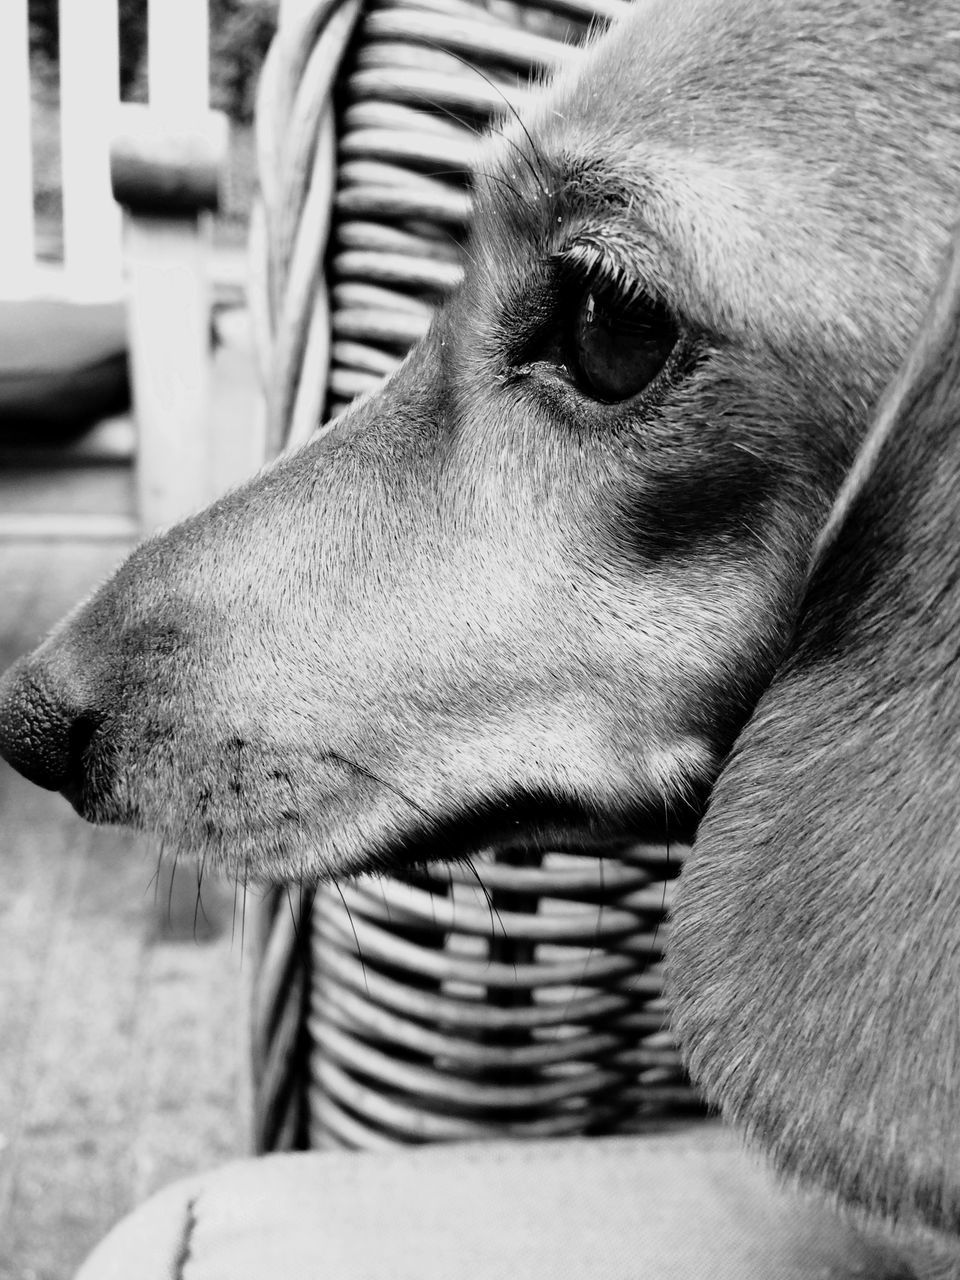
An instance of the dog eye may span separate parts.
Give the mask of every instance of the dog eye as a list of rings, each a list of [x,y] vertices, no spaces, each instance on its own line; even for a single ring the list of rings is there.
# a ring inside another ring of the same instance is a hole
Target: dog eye
[[[569,370],[583,391],[598,400],[613,403],[629,399],[651,383],[667,362],[679,339],[677,324],[664,304],[643,294],[627,299],[617,296],[614,292],[594,286],[583,292],[579,299],[568,336],[567,362]]]

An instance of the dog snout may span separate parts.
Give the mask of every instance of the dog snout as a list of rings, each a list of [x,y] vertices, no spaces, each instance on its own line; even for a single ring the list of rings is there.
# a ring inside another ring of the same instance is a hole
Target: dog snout
[[[81,677],[52,672],[42,660],[30,656],[17,663],[0,680],[0,753],[13,767],[30,781],[44,788],[75,794],[82,788],[85,758],[100,721],[90,689]]]

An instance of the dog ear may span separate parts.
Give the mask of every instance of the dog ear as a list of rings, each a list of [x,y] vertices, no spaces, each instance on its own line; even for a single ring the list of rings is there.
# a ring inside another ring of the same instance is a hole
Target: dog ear
[[[675,1025],[693,1075],[729,1119],[771,1154],[779,1169],[837,1194],[842,1201],[899,1221],[960,1232],[960,251],[955,244],[947,272],[908,360],[881,405],[811,580],[791,653],[759,703],[720,776],[680,884],[668,952]]]

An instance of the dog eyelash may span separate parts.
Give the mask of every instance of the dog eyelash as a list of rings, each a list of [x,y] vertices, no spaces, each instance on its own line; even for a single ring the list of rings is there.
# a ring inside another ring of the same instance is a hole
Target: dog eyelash
[[[601,239],[592,233],[584,233],[549,259],[549,264],[568,288],[593,286],[599,291],[618,300],[622,306],[628,307],[643,297],[656,297],[657,292],[644,282],[632,265],[628,251],[618,240],[609,238]]]

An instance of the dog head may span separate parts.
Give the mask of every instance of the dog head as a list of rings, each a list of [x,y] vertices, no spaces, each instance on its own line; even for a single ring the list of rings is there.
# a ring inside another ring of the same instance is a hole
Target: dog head
[[[156,828],[173,844],[263,875],[338,874],[476,847],[505,836],[554,842],[693,822],[726,754],[791,642],[812,548],[882,389],[899,363],[935,280],[960,187],[954,6],[788,0],[638,1],[617,27],[565,68],[518,128],[491,143],[481,167],[466,283],[395,377],[317,440],[211,508],[140,548],[112,580],[6,677],[0,704],[0,742],[9,758],[36,782],[63,790],[86,817]],[[713,1034],[727,988],[698,1004],[690,985],[707,979],[695,960],[710,925],[691,888],[675,977],[691,1039],[718,1056],[717,1096],[729,1093],[732,1035]],[[733,757],[692,883],[719,914],[707,869],[720,862],[723,797],[747,795],[757,776]],[[772,769],[759,780],[773,797],[782,786]],[[802,865],[801,814],[790,845]],[[847,974],[826,976],[840,1002]],[[864,874],[882,869],[859,844]]]

